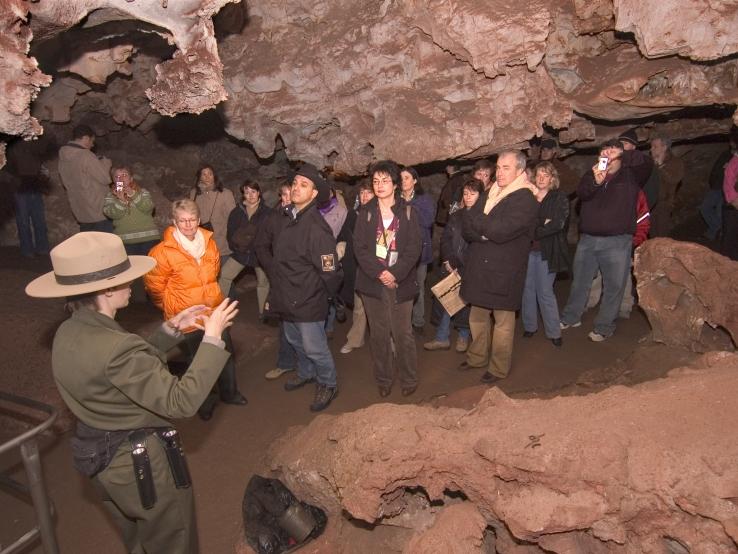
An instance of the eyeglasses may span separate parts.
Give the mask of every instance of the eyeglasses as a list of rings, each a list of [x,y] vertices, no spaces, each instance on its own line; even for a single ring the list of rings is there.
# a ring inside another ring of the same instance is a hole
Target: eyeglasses
[[[118,178],[126,177],[128,177],[131,175],[128,173],[117,173],[115,176],[116,180]]]
[[[199,222],[199,218],[194,218],[196,219],[176,219],[177,223],[184,224],[197,223]]]

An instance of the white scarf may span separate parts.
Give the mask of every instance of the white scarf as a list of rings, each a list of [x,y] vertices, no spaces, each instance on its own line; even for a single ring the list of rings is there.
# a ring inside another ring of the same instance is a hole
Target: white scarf
[[[487,216],[493,208],[498,204],[507,196],[521,189],[529,189],[535,196],[535,187],[530,183],[528,181],[526,172],[525,171],[512,182],[506,186],[501,188],[496,183],[492,185],[488,193],[488,195],[483,212]]]
[[[184,236],[175,226],[174,228],[173,235],[175,239],[185,251],[193,257],[199,265],[203,256],[205,255],[206,245],[204,235],[202,231],[198,229],[193,240],[191,240]]]

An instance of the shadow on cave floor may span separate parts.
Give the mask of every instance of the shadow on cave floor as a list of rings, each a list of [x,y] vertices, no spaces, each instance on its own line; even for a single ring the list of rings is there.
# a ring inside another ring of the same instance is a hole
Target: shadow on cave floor
[[[230,552],[241,537],[240,507],[245,486],[253,473],[268,471],[267,452],[270,444],[290,426],[307,424],[316,416],[307,409],[313,394],[309,387],[289,393],[282,391],[282,380],[268,381],[262,376],[275,365],[277,329],[258,323],[254,279],[248,275],[236,287],[241,300],[241,313],[232,330],[240,390],[249,398],[249,405],[241,407],[219,405],[212,420],[206,423],[194,418],[178,422],[193,477],[201,552]],[[650,327],[642,313],[636,309],[629,320],[620,320],[614,337],[597,345],[587,339],[595,312],[586,312],[581,327],[564,331],[564,346],[556,349],[543,335],[542,330],[531,338],[523,338],[520,323],[516,331],[512,373],[499,387],[509,395],[521,398],[590,393],[616,383],[627,385],[663,376],[670,368],[687,364],[696,354],[639,341],[648,337]],[[0,252],[0,316],[7,327],[2,335],[3,365],[0,375],[0,389],[62,406],[50,372],[50,338],[64,316],[62,300],[29,299],[22,290],[32,278],[50,269],[48,260],[24,260],[15,247],[1,247]],[[58,509],[57,532],[62,552],[120,554],[124,550],[111,521],[106,517],[90,483],[74,472],[66,435],[44,449],[43,465],[51,497]],[[399,387],[385,400],[400,404],[429,404],[471,407],[487,389],[478,382],[481,371],[461,372],[457,368],[465,357],[453,351],[424,352],[422,343],[433,338],[434,328],[427,322],[424,337],[417,337],[420,381],[418,392],[410,398],[401,397]],[[334,415],[370,406],[380,401],[372,375],[372,366],[368,346],[345,355],[339,353],[351,320],[338,326],[330,344],[338,367],[341,394],[326,412]],[[17,536],[16,531],[32,527],[29,511],[9,501],[0,503],[0,543]],[[144,304],[134,304],[119,313],[120,324],[132,331],[145,331],[160,321],[156,309]],[[0,455],[0,469],[17,467],[18,455]],[[555,284],[560,303],[564,301],[571,281],[563,280]],[[0,419],[0,441],[9,433]],[[41,552],[40,546],[26,552]]]

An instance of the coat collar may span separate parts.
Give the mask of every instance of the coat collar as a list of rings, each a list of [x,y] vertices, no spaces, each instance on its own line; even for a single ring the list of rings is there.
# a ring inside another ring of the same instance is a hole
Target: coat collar
[[[113,319],[91,308],[84,307],[76,310],[72,314],[71,319],[90,325],[102,326],[115,331],[125,332],[123,328]]]

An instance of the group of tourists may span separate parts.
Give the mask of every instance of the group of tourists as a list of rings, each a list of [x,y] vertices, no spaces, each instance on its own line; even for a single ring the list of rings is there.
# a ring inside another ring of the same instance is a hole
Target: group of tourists
[[[339,394],[339,375],[329,343],[335,321],[344,319],[346,307],[354,312],[341,354],[346,355],[369,342],[378,396],[386,399],[397,383],[403,397],[415,394],[420,380],[415,334],[426,325],[426,280],[433,258],[432,233],[435,223],[442,227],[438,266],[440,278],[455,272],[461,277],[460,295],[467,306],[451,316],[434,298],[430,303],[437,329],[434,338],[423,345],[429,351],[451,349],[451,328],[457,329],[455,350],[466,355],[460,370],[481,369],[481,381],[490,385],[507,377],[511,369],[516,313],[520,309],[525,339],[537,334],[540,323],[555,349],[563,346],[562,330],[578,326],[599,280],[599,310],[588,338],[597,343],[608,339],[615,331],[617,318],[632,307],[631,253],[649,234],[651,214],[659,214],[668,229],[674,190],[684,172],[670,152],[670,141],[659,136],[650,156],[638,150],[634,132],[603,144],[592,168],[583,175],[572,195],[561,189],[562,172],[554,140],[543,141],[539,160],[531,161],[519,150],[499,152],[495,164],[481,159],[469,174],[452,172],[437,204],[422,188],[417,170],[386,160],[372,164],[352,206],[313,165],[303,163],[280,189],[276,207],[265,206],[259,183],[244,181],[237,197],[220,182],[212,166],[201,167],[190,196],[172,202],[168,226],[161,234],[154,220],[151,194],[136,182],[130,169],[93,155],[94,132],[81,125],[59,153],[59,171],[81,231],[51,250],[52,271],[29,284],[26,290],[31,297],[65,297],[72,316],[59,327],[53,343],[53,374],[63,399],[78,420],[72,447],[76,469],[92,478],[131,552],[190,552],[196,550],[192,489],[177,434],[167,420],[195,415],[209,421],[218,401],[238,406],[248,403],[237,387],[233,340],[228,332],[239,310],[233,282],[244,269],[255,272],[259,318],[279,321],[278,366],[267,373],[267,379],[290,373],[283,386],[287,392],[313,385],[312,412],[324,411]],[[140,276],[150,299],[163,313],[164,322],[147,340],[124,330],[114,319],[131,298],[131,285]],[[580,239],[572,261],[566,242],[573,197],[578,198]],[[569,297],[561,313],[553,289],[557,273],[568,272],[573,280]],[[166,352],[179,343],[186,357],[187,369],[176,373],[167,366]],[[728,161],[725,176],[738,174],[738,155]],[[735,211],[736,199],[726,194],[726,201]],[[655,171],[661,185],[648,184]]]

